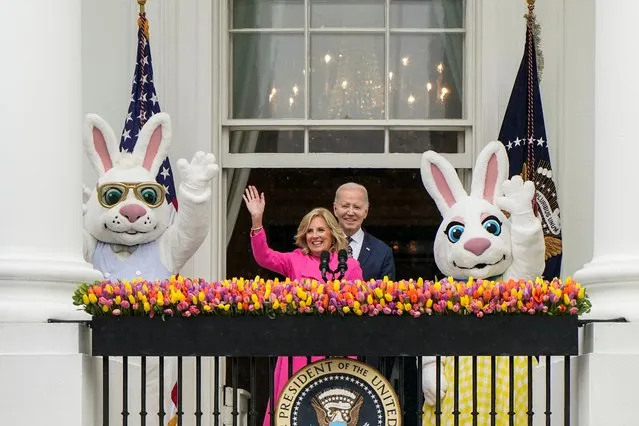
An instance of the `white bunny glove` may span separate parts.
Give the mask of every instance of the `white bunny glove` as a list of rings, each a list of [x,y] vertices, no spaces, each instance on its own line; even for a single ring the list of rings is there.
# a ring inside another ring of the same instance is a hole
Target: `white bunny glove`
[[[531,181],[524,182],[520,176],[516,175],[502,183],[503,197],[497,197],[495,201],[498,207],[509,212],[511,216],[511,246],[513,262],[503,274],[503,279],[507,280],[511,278],[518,279],[535,279],[543,274],[545,263],[545,243],[540,219],[534,215],[532,202],[535,195],[535,184]]]
[[[511,179],[507,180],[502,183],[502,190],[505,196],[497,197],[495,201],[497,205],[500,209],[508,211],[512,215],[522,215],[532,213],[532,201],[535,194],[535,186],[533,182],[529,181],[524,182],[520,175],[514,175]]]
[[[435,406],[436,402],[436,357],[432,356],[427,357],[422,357],[422,387],[426,404],[430,406]],[[442,401],[446,394],[448,388],[448,384],[444,374],[444,357],[441,357],[440,382],[440,401]]]
[[[209,197],[210,193],[210,181],[219,173],[219,167],[216,163],[215,156],[210,153],[206,153],[199,151],[194,154],[191,163],[184,159],[179,159],[177,164],[182,180],[182,188],[191,195],[195,196],[199,196],[205,199]]]

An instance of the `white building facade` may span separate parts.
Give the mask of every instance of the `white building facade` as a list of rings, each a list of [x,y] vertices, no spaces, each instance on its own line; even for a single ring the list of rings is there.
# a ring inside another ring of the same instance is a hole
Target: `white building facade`
[[[94,185],[95,177],[81,150],[81,116],[92,111],[101,115],[116,129],[125,122],[135,58],[137,3],[132,0],[61,0],[49,2],[6,0],[3,8],[0,44],[6,66],[0,72],[2,92],[0,125],[7,139],[0,149],[5,165],[0,170],[4,206],[1,214],[4,236],[0,245],[0,377],[8,386],[0,387],[0,405],[12,424],[30,424],[64,416],[66,425],[93,425],[94,365],[77,335],[84,333],[78,325],[44,324],[48,318],[83,318],[69,304],[76,282],[97,279],[94,271],[81,258],[81,184]],[[242,184],[242,170],[260,168],[339,168],[418,169],[421,153],[392,152],[394,131],[453,132],[458,143],[449,158],[458,169],[470,168],[481,147],[497,137],[524,47],[526,1],[480,0],[464,2],[463,26],[456,31],[464,46],[457,85],[464,90],[460,116],[412,120],[405,107],[393,109],[390,96],[382,94],[386,107],[375,116],[343,120],[313,107],[311,78],[303,74],[299,84],[311,92],[299,111],[267,118],[233,109],[233,40],[245,37],[299,36],[305,68],[317,67],[305,52],[337,35],[328,25],[314,27],[310,0],[302,2],[303,14],[299,26],[278,31],[258,31],[259,26],[232,27],[233,2],[202,0],[180,1],[150,0],[146,7],[150,26],[156,89],[163,110],[170,114],[174,130],[170,159],[190,158],[196,150],[214,152],[221,167],[220,179],[216,179],[210,236],[181,274],[217,280],[227,276],[227,247],[234,225],[227,214],[242,207],[226,188]],[[563,277],[576,275],[592,292],[594,319],[623,317],[634,322],[639,309],[634,297],[639,285],[639,266],[634,227],[624,217],[635,210],[633,163],[639,149],[632,137],[639,63],[634,54],[639,38],[633,19],[639,15],[639,3],[633,0],[537,0],[535,10],[540,24],[544,62],[541,90],[551,157],[559,196],[563,237]],[[632,410],[621,408],[634,400],[631,385],[639,380],[639,330],[634,323],[596,325],[584,336],[583,353],[574,366],[574,425],[632,424]],[[313,153],[313,133],[329,129],[345,131],[379,130],[382,151],[373,153]],[[297,131],[303,148],[298,152],[234,152],[232,140],[244,131]],[[369,31],[346,30],[339,36],[386,40],[424,36],[437,30],[420,33],[384,20]],[[392,73],[393,43],[380,43],[383,77]],[[381,7],[382,17],[393,1],[369,1],[370,7]],[[35,411],[31,408],[33,400],[47,400],[46,409]],[[38,393],[25,397],[35,379],[41,383]],[[297,100],[287,95],[283,101],[291,107]],[[26,194],[37,190],[38,205]],[[410,8],[421,2],[395,2]]]

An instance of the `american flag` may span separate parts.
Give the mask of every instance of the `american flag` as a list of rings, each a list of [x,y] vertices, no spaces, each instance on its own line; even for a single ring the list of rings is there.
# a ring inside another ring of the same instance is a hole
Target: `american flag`
[[[120,145],[120,151],[132,152],[138,138],[139,132],[150,117],[161,111],[154,84],[150,45],[149,40],[149,25],[145,13],[141,12],[138,17],[138,38],[135,70],[133,79],[130,103],[121,138]],[[164,161],[155,180],[165,188],[167,202],[173,205],[175,212],[178,208],[178,204],[172,171],[168,156]],[[177,381],[172,388],[170,399],[172,404],[171,412],[175,412],[177,407]],[[168,425],[176,424],[176,416],[172,415]]]
[[[145,13],[140,13],[138,19],[138,36],[136,64],[133,79],[130,103],[121,138],[120,151],[132,152],[137,140],[139,132],[150,117],[161,111],[156,91],[154,86],[153,73],[149,40],[149,26]],[[178,204],[173,176],[168,156],[164,161],[156,177],[156,181],[165,187],[166,193],[166,199],[177,212]]]
[[[508,152],[510,167],[509,176],[520,175],[525,179],[535,182],[536,192],[534,203],[536,213],[542,223],[545,245],[546,266],[543,275],[547,280],[560,276],[562,253],[562,239],[558,199],[550,159],[539,85],[535,42],[532,30],[533,24],[529,21],[524,52],[509,101],[499,135],[499,139],[505,146]]]

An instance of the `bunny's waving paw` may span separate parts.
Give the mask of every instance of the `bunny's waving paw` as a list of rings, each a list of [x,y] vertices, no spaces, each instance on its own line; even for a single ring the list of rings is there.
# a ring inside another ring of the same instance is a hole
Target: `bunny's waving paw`
[[[496,198],[496,203],[498,207],[509,212],[510,214],[519,215],[532,212],[532,201],[535,194],[535,184],[531,181],[524,182],[520,175],[514,175],[511,179],[507,180],[502,183],[502,188],[504,195]]]
[[[182,179],[182,183],[190,190],[198,192],[206,191],[209,187],[210,181],[220,172],[214,154],[197,151],[190,163],[184,159],[178,160],[177,165]]]

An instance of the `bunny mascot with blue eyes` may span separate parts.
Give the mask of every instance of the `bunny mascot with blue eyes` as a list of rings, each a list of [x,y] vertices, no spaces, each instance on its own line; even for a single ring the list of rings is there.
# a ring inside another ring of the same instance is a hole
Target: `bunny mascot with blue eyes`
[[[465,281],[469,278],[491,280],[527,279],[534,280],[542,275],[545,266],[544,243],[541,221],[534,215],[532,203],[535,192],[534,183],[517,176],[507,179],[509,166],[507,153],[502,143],[493,140],[480,153],[473,171],[470,195],[466,193],[454,167],[443,156],[431,151],[425,152],[422,159],[421,174],[424,186],[435,202],[442,216],[442,221],[434,240],[434,257],[439,270],[446,276]],[[472,357],[459,357],[459,425],[473,425],[472,372]],[[491,367],[490,357],[477,357],[477,380],[478,424],[490,424],[490,397]],[[509,398],[509,357],[496,357],[496,420],[498,425],[508,424]],[[423,425],[435,425],[436,383],[436,371],[435,356],[423,357],[422,368],[422,383],[425,399]],[[454,407],[454,358],[442,357],[440,392],[442,417],[441,424],[452,424]],[[515,357],[515,424],[527,424],[527,357]]]
[[[110,126],[99,116],[91,114],[86,117],[84,128],[84,144],[86,153],[98,175],[97,184],[90,193],[84,209],[85,234],[84,249],[85,258],[110,281],[140,278],[149,281],[169,279],[171,275],[177,274],[198,249],[208,234],[211,221],[211,182],[219,170],[213,155],[197,152],[190,163],[182,158],[176,164],[182,178],[179,187],[179,209],[172,222],[172,207],[166,201],[166,189],[156,182],[155,178],[168,152],[171,140],[171,123],[167,113],[157,113],[149,118],[140,131],[133,153],[120,152],[118,141]],[[177,374],[175,359],[165,358],[165,375],[163,389],[159,386],[157,374],[159,366],[156,358],[147,360],[147,413],[159,412],[157,405],[159,392],[163,392],[167,406],[163,410],[167,414],[171,411],[169,395]]]

